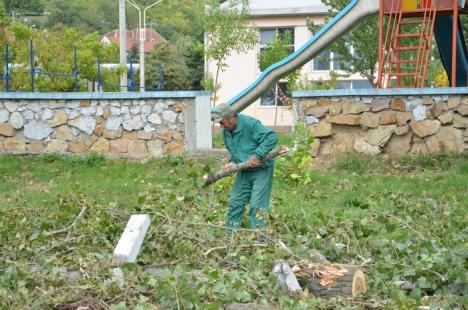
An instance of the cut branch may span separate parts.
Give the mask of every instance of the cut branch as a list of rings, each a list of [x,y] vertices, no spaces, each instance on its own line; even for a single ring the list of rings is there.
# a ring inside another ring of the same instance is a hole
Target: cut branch
[[[233,165],[230,167],[208,175],[203,176],[205,182],[204,186],[210,185],[214,183],[220,179],[226,177],[235,173],[239,171],[244,170],[251,168],[248,160],[239,164]],[[281,147],[270,152],[260,161],[263,162],[281,155],[285,154],[289,152],[289,148],[285,146],[281,146]]]

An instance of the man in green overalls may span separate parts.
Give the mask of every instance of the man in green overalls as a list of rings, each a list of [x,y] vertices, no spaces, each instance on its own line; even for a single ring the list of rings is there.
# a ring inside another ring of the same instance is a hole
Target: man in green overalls
[[[250,228],[265,228],[268,217],[269,204],[272,190],[273,175],[274,167],[274,159],[272,159],[262,162],[263,157],[271,151],[275,146],[278,140],[276,133],[270,129],[261,124],[259,120],[248,116],[236,113],[228,104],[221,104],[216,108],[215,117],[215,121],[220,123],[223,130],[223,137],[225,145],[230,154],[229,164],[238,164],[247,161],[250,163],[250,168],[246,170],[238,172],[231,194],[228,207],[226,226],[229,234],[232,230],[241,226],[245,207],[250,202],[250,208],[248,213]]]

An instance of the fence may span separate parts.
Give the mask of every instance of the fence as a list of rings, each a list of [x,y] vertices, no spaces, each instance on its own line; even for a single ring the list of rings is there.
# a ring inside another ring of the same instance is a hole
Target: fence
[[[34,51],[33,40],[30,40],[29,49],[29,67],[27,71],[30,75],[30,88],[31,92],[36,92],[36,77],[46,76],[50,77],[73,78],[74,80],[73,86],[74,92],[79,92],[79,77],[80,79],[76,45],[73,48],[73,72],[69,73],[49,72],[43,70],[43,69],[35,67],[35,55]],[[97,66],[97,92],[103,92],[106,87],[123,90],[134,91],[139,91],[141,87],[135,87],[134,76],[134,64],[130,62],[130,67],[128,73],[128,85],[123,85],[104,82],[102,76],[102,65],[98,56],[97,58],[96,64]],[[22,68],[22,65],[10,64],[10,52],[9,45],[5,43],[5,61],[4,74],[0,76],[0,81],[3,81],[5,90],[7,92],[15,92],[12,88],[12,69]],[[157,84],[153,87],[145,87],[145,90],[150,91],[160,91],[164,90],[164,68],[163,64],[158,64],[158,79]]]

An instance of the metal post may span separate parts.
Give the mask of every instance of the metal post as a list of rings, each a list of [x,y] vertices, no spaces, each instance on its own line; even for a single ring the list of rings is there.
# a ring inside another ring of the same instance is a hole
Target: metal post
[[[34,92],[35,90],[35,77],[34,60],[34,54],[33,45],[33,41],[34,40],[30,39],[30,64],[31,82],[31,91]]]
[[[457,45],[458,23],[458,13],[459,15],[458,6],[458,0],[454,0],[453,3],[454,8],[453,9],[453,19],[452,40],[452,66],[451,70],[452,74],[451,79],[451,86],[453,87],[457,87],[456,83],[457,56]]]
[[[128,87],[130,92],[134,90],[133,73],[133,62],[130,63],[130,68],[129,79],[130,79]]]
[[[380,0],[379,24],[379,45],[378,50],[379,48],[378,55],[378,60],[379,64],[378,69],[378,74],[377,87],[379,88],[383,88],[382,86],[383,70],[384,63],[383,62],[383,51],[384,53],[383,46],[383,32],[384,12],[384,1]]]
[[[98,74],[97,78],[98,86],[98,92],[101,92],[102,85],[101,76],[101,69],[100,60],[98,56],[97,58],[97,64]]]
[[[74,47],[74,73],[73,71],[74,79],[74,88],[75,92],[78,92],[78,72],[77,57],[77,53],[76,44]]]
[[[5,47],[6,48],[5,61],[5,88],[6,92],[9,92],[10,90],[10,79],[9,62],[9,47],[7,43]]]
[[[126,34],[126,9],[125,11],[126,0],[119,0],[119,38],[120,44],[119,42],[120,52],[120,65],[125,68],[127,68],[127,57]],[[125,72],[121,74],[120,82],[121,88],[123,85],[127,85],[127,73]],[[125,87],[122,91],[126,91]]]

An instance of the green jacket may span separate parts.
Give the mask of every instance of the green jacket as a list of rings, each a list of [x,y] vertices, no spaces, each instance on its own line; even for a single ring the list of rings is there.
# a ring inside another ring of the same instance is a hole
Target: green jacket
[[[237,126],[232,133],[224,128],[223,133],[223,139],[226,147],[230,154],[230,162],[239,163],[247,161],[252,155],[256,155],[260,159],[261,159],[274,148],[278,140],[277,134],[265,126],[257,119],[244,115],[238,114]],[[274,165],[274,159],[270,159],[262,164],[262,167],[268,167]]]

